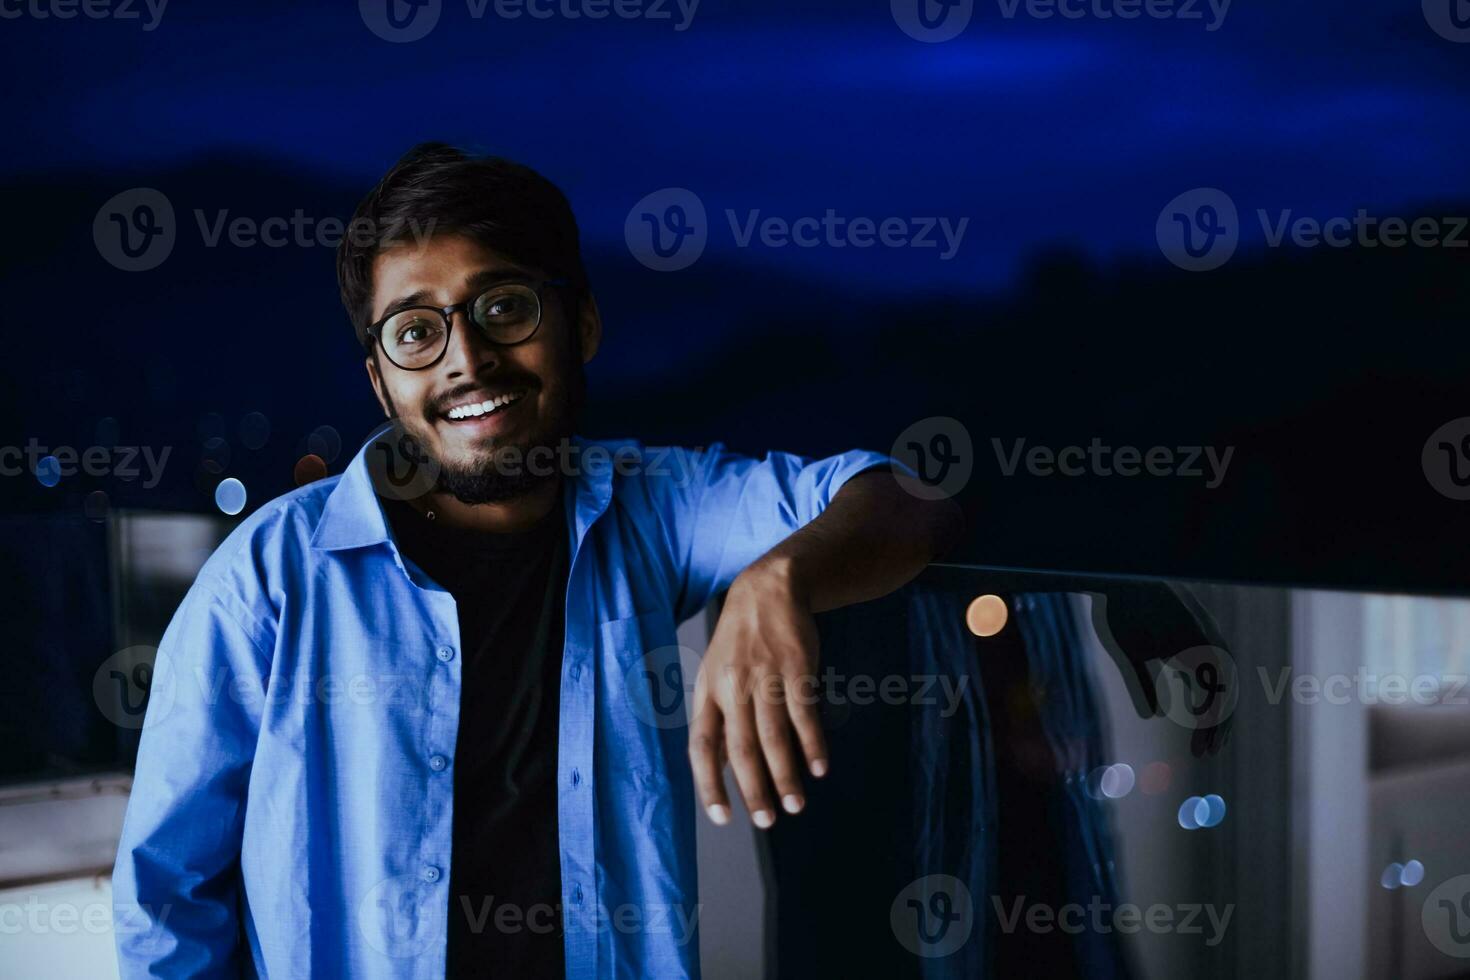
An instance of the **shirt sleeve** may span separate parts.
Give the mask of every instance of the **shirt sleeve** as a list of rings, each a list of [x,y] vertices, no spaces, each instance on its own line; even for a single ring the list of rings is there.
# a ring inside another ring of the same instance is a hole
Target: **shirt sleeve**
[[[113,877],[114,915],[121,978],[239,976],[242,895],[239,868],[247,786],[260,720],[261,698],[241,694],[263,691],[270,658],[258,625],[251,623],[246,607],[226,591],[199,580],[193,585],[168,627],[158,649],[135,773]]]
[[[677,475],[665,481],[667,494],[663,514],[680,579],[675,612],[680,621],[695,614],[729,585],[745,567],[820,514],[850,478],[874,468],[904,468],[885,455],[864,451],[853,451],[815,461],[787,453],[773,452],[760,459],[729,453],[718,443],[704,450],[677,450],[683,457],[680,465],[672,468]]]

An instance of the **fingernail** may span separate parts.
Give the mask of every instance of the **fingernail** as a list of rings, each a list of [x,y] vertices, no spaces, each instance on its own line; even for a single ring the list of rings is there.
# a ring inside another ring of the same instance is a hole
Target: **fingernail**
[[[707,806],[707,811],[710,818],[715,824],[723,826],[728,823],[730,816],[730,812],[727,806],[717,804]]]
[[[794,794],[790,794],[783,797],[782,802],[783,807],[789,814],[798,814],[802,809],[803,805],[803,801],[801,797]]]
[[[769,810],[758,810],[753,814],[752,818],[755,825],[759,828],[766,829],[773,825],[774,821],[774,816]]]
[[[810,768],[814,777],[821,778],[827,773],[827,761],[824,759],[817,759],[812,762]]]

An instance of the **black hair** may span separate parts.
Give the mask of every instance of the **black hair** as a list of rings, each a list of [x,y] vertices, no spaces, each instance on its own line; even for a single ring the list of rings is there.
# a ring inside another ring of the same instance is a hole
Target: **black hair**
[[[570,204],[557,186],[531,168],[498,157],[473,155],[444,143],[426,142],[409,149],[360,202],[336,252],[340,296],[361,344],[369,346],[367,327],[372,323],[372,266],[377,255],[387,247],[415,236],[463,234],[517,263],[569,281],[574,303],[587,295],[589,287],[580,252],[578,228]]]

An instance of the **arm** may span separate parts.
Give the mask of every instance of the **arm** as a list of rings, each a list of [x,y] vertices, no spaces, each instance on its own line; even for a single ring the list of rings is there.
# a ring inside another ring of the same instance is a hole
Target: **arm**
[[[242,903],[238,875],[247,786],[259,722],[260,697],[240,696],[240,691],[260,693],[268,661],[265,642],[245,626],[249,615],[228,595],[197,581],[171,621],[158,650],[134,779],[113,877],[115,925],[121,977],[238,975],[241,952],[237,947]]]
[[[951,501],[922,499],[902,488],[909,476],[870,470],[848,480],[819,515],[750,564],[734,579],[696,683],[692,712],[690,753],[695,783],[712,821],[725,824],[730,814],[722,776],[723,760],[729,760],[742,796],[757,826],[769,827],[776,816],[775,799],[791,814],[804,807],[800,757],[814,777],[827,771],[828,757],[814,696],[818,657],[815,613],[882,596],[907,583],[954,542],[962,527],[958,509]]]

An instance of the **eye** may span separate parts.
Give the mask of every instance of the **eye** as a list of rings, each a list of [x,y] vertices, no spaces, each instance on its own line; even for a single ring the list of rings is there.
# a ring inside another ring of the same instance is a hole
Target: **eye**
[[[391,343],[397,348],[411,348],[424,346],[434,343],[442,332],[442,325],[437,319],[416,311],[408,311],[397,316],[390,321],[384,333]]]
[[[475,303],[475,318],[483,324],[499,324],[522,321],[534,316],[535,297],[528,288],[521,286],[507,286],[494,289],[481,295]]]

